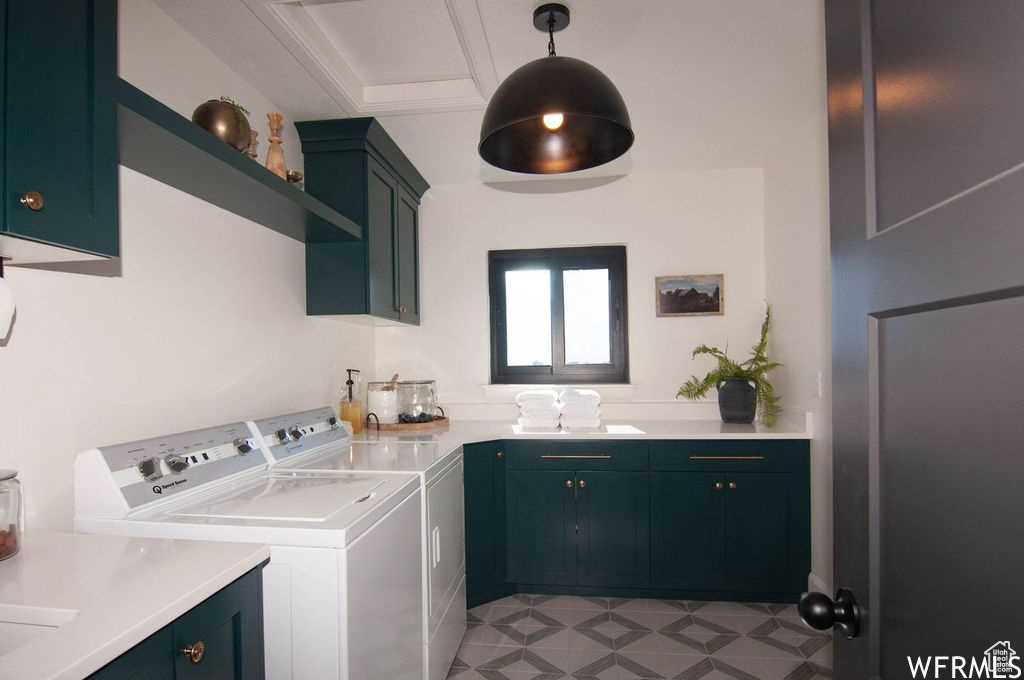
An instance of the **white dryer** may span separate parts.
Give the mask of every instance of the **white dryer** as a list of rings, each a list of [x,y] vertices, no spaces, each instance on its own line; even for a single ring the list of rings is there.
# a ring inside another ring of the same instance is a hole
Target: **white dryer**
[[[316,471],[324,472],[361,471],[369,473],[400,474],[414,473],[420,478],[423,549],[421,556],[423,605],[423,642],[425,661],[423,680],[445,680],[466,630],[465,547],[463,497],[463,457],[461,448],[454,451],[439,449],[437,444],[419,442],[411,443],[351,443],[348,429],[330,427],[335,421],[332,407],[317,409],[255,421],[255,427],[270,454],[273,470]]]
[[[266,668],[269,679],[379,680],[421,680],[423,665],[422,583],[419,562],[422,551],[420,485],[416,475],[272,470],[250,422],[233,424],[86,451],[75,461],[76,532],[263,543],[271,545],[271,561],[263,572]],[[335,421],[324,425],[344,432]]]

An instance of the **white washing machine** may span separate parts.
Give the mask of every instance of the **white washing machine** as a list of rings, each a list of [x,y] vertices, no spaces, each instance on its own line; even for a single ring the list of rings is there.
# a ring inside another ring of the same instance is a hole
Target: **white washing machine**
[[[420,484],[416,475],[351,472],[281,471],[268,469],[269,458],[250,422],[233,424],[91,450],[78,455],[75,465],[76,532],[264,543],[271,545],[271,561],[263,572],[266,668],[270,680],[421,680],[424,666],[421,571],[422,513]],[[323,427],[346,432],[333,420]],[[157,582],[152,587],[174,587]]]
[[[463,502],[463,456],[461,448],[455,451],[439,449],[436,443],[351,443],[349,430],[342,428],[332,428],[335,413],[330,406],[318,409],[255,421],[255,427],[270,455],[273,470],[316,471],[324,472],[363,471],[370,473],[399,474],[415,473],[420,479],[423,548],[421,557],[422,573],[424,680],[445,680],[466,630],[465,545]]]

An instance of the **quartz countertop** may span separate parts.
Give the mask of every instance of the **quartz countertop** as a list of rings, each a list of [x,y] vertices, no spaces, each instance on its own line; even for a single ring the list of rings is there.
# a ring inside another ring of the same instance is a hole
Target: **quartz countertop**
[[[380,442],[430,444],[436,445],[440,454],[468,443],[495,440],[519,439],[562,440],[665,440],[669,439],[740,440],[811,439],[813,434],[809,415],[804,423],[781,421],[772,429],[759,424],[741,425],[726,424],[718,420],[608,420],[600,428],[547,430],[523,428],[517,424],[504,421],[470,420],[453,421],[447,428],[400,433],[392,431],[378,432],[369,427],[351,439],[354,444]]]
[[[99,669],[269,558],[269,546],[251,544],[139,538],[63,533],[26,532],[20,553],[0,563],[0,677],[7,679],[80,679]],[[35,623],[32,628],[11,623]],[[19,645],[17,637],[32,638]]]

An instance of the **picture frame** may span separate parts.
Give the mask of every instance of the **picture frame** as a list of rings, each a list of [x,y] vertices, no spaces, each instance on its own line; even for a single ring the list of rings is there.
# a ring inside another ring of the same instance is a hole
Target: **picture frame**
[[[655,293],[656,299],[656,317],[710,316],[724,315],[724,274],[705,275],[669,275],[656,277]]]

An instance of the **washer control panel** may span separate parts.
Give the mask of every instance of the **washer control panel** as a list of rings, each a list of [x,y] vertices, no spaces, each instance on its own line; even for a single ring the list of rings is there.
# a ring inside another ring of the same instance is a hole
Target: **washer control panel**
[[[246,423],[235,423],[216,427],[104,447],[100,451],[114,481],[131,509],[250,469],[266,467],[267,461]]]
[[[270,452],[274,462],[279,462],[319,448],[324,445],[338,443],[347,443],[349,436],[348,430],[342,427],[330,406],[307,411],[273,417],[255,421],[256,428]]]

